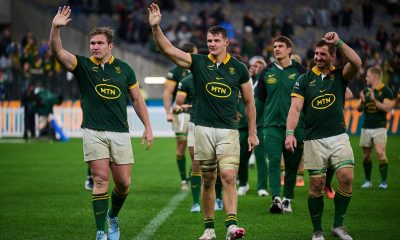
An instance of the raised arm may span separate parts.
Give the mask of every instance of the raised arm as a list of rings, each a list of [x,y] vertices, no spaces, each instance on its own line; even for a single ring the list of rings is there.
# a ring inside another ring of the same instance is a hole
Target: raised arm
[[[153,134],[150,122],[150,120],[146,104],[141,94],[138,86],[135,87],[129,90],[129,94],[133,104],[133,108],[134,108],[136,113],[143,124],[145,129],[143,133],[142,139],[142,143],[143,145],[146,140],[146,150],[150,149],[153,143]]]
[[[60,35],[60,28],[67,25],[71,20],[70,16],[71,10],[69,6],[65,6],[63,7],[59,7],[58,11],[53,20],[49,39],[50,48],[53,56],[57,59],[60,64],[65,67],[68,71],[72,71],[76,66],[77,61],[75,56],[64,49],[63,49],[61,40]]]
[[[332,43],[336,45],[340,53],[345,57],[348,62],[345,66],[342,73],[345,79],[349,81],[353,79],[361,68],[362,62],[360,58],[354,50],[341,40],[336,32],[329,32],[327,33],[326,33],[323,39],[324,40],[328,43]]]
[[[149,22],[151,26],[153,34],[155,41],[159,48],[162,53],[176,64],[184,68],[189,68],[191,64],[192,60],[191,55],[173,46],[163,33],[159,25],[161,21],[161,15],[160,10],[158,4],[153,3],[148,7],[149,18]]]
[[[296,97],[292,97],[291,100],[291,104],[288,115],[287,119],[286,128],[286,133],[285,148],[294,152],[294,150],[297,146],[297,141],[295,137],[294,136],[294,131],[298,124],[299,117],[303,107],[304,101],[302,98]]]
[[[244,103],[245,110],[248,121],[248,131],[249,135],[248,140],[249,149],[248,150],[250,151],[259,144],[259,140],[257,136],[256,119],[256,113],[253,90],[250,81],[247,82],[240,85],[242,98]]]

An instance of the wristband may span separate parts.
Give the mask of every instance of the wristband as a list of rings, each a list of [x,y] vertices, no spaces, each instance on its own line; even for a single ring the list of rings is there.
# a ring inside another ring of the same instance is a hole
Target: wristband
[[[290,135],[294,135],[294,130],[286,130],[285,137],[286,137]]]
[[[344,41],[340,39],[339,39],[336,44],[337,48],[340,49],[344,43]]]

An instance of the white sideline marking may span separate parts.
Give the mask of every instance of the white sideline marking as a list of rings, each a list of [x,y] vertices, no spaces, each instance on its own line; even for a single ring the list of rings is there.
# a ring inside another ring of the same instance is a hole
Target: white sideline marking
[[[23,139],[0,139],[0,143],[15,144],[21,144],[26,143],[28,142]]]
[[[171,199],[166,207],[162,209],[156,217],[151,220],[151,221],[135,239],[138,240],[145,240],[150,239],[161,225],[169,216],[176,208],[185,198],[188,195],[189,191],[181,191],[181,192],[177,194]]]

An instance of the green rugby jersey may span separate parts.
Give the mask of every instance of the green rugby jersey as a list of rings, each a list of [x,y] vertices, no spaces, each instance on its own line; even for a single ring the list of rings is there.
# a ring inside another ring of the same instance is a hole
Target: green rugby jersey
[[[129,132],[129,126],[127,120],[127,105],[129,98],[128,90],[139,86],[138,85],[134,71],[128,64],[118,59],[111,57],[108,63],[104,64],[104,70],[99,61],[92,57],[88,58],[83,56],[76,55],[77,64],[72,72],[77,80],[78,85],[81,97],[81,105],[83,116],[82,128],[86,128],[103,131]]]
[[[195,93],[193,83],[193,76],[194,75],[190,74],[184,78],[179,82],[178,86],[178,90],[177,94],[183,94],[186,96],[185,103],[186,104],[191,104],[192,106],[189,110],[190,118],[190,122],[194,122],[195,116]]]
[[[191,68],[196,96],[195,124],[208,127],[230,129],[237,129],[237,107],[240,85],[249,81],[249,74],[245,65],[234,58],[227,54],[227,56],[221,64],[217,67],[217,61],[211,54],[207,55],[191,54],[192,58],[192,63]]]
[[[178,85],[181,80],[190,74],[190,70],[177,66],[176,66],[170,70],[169,71],[167,74],[166,81],[175,84],[175,87],[172,96],[172,102],[176,101],[175,100],[176,94],[178,90]]]
[[[237,107],[237,111],[241,114],[241,117],[238,123],[238,129],[247,129],[248,127],[248,121],[246,116],[244,104],[244,103],[240,96],[239,98],[239,102]],[[265,115],[259,116],[257,114],[257,118],[256,121],[257,127],[263,126],[263,122],[264,118],[262,117]],[[253,91],[257,92],[256,91],[258,83],[257,79],[258,79],[259,74],[257,74],[254,79],[253,84]],[[258,94],[254,93],[255,102],[257,111],[259,111],[260,107],[260,101],[257,100],[257,95]]]
[[[59,99],[59,97],[45,88],[39,88],[39,90],[36,94],[37,99],[38,97],[38,102],[35,106],[36,112],[40,115],[44,115],[46,116],[53,113],[53,106],[57,104],[60,104],[62,99]]]
[[[297,79],[300,75],[306,72],[306,69],[300,64],[293,60],[290,65],[285,68],[281,67],[275,63],[269,65],[260,73],[258,81],[257,91],[257,98],[261,101],[261,105],[265,103],[263,107],[264,121],[264,127],[282,127],[286,126],[287,117],[291,103],[291,98],[290,96]],[[298,126],[302,125],[300,120]]]
[[[332,66],[330,71],[324,78],[320,71],[315,67],[305,73],[299,77],[293,89],[291,96],[300,98],[304,100],[303,111],[304,115],[305,135],[305,140],[319,139],[338,135],[346,132],[346,125],[344,119],[344,113],[345,94],[348,81],[343,78],[343,67],[336,69]]]
[[[382,111],[378,110],[375,104],[371,99],[369,95],[370,95],[368,88],[364,88],[363,91],[365,96],[364,109],[364,120],[362,128],[367,128],[371,129],[378,128],[385,128],[387,121],[386,117],[387,113]],[[382,102],[386,99],[393,100],[394,98],[392,90],[382,83],[375,89],[373,89],[373,93],[376,99],[380,102]]]

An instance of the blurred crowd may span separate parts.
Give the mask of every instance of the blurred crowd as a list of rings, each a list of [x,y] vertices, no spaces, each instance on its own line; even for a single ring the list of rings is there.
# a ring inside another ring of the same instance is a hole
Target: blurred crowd
[[[246,63],[252,56],[262,56],[268,64],[273,61],[272,55],[273,39],[279,35],[284,35],[293,39],[296,47],[304,50],[300,57],[303,65],[308,66],[312,65],[313,48],[317,38],[313,42],[300,40],[309,36],[297,36],[296,28],[319,32],[323,33],[327,29],[343,32],[342,38],[348,44],[362,57],[363,67],[356,80],[351,83],[350,87],[356,98],[365,84],[365,71],[369,66],[380,65],[384,72],[383,82],[395,92],[400,88],[400,4],[392,1],[383,1],[363,0],[361,5],[359,1],[337,0],[329,0],[323,3],[319,2],[305,1],[292,8],[300,11],[270,15],[266,13],[259,19],[255,13],[264,9],[243,10],[239,16],[235,14],[235,18],[241,17],[241,28],[237,28],[233,22],[232,13],[226,11],[225,4],[235,4],[240,6],[245,2],[238,0],[225,0],[209,1],[205,0],[189,1],[195,3],[203,3],[201,8],[194,8],[189,12],[176,18],[173,13],[180,1],[166,0],[156,0],[167,16],[167,25],[163,26],[166,37],[176,46],[182,46],[186,43],[190,42],[196,45],[199,49],[206,48],[206,32],[212,25],[221,25],[226,28],[231,42],[229,51]],[[147,46],[150,51],[159,52],[153,41],[147,18],[147,8],[145,1],[108,0],[99,2],[99,6],[94,7],[99,14],[107,13],[112,19],[117,19],[116,29],[119,38],[126,41]],[[73,1],[78,12],[93,13],[93,5],[86,5],[89,1]],[[378,14],[390,16],[392,25],[381,25],[376,19]],[[367,36],[357,34],[355,24],[367,32]],[[361,12],[361,19],[356,19],[356,12]],[[340,65],[340,56],[337,64]]]
[[[0,100],[11,100],[19,99],[23,92],[28,90],[28,85],[34,85],[37,87],[50,87],[50,83],[57,81],[65,76],[65,71],[52,56],[48,44],[47,39],[42,39],[39,43],[36,39],[33,32],[31,31],[26,32],[21,41],[16,41],[12,35],[11,28],[7,26],[1,30],[0,39]],[[62,91],[60,88],[58,91]]]
[[[191,11],[176,18],[174,14],[180,1],[169,0],[156,1],[165,12],[166,26],[162,26],[166,36],[174,45],[181,46],[188,42],[194,43],[199,48],[206,48],[206,32],[209,27],[215,25],[222,25],[228,30],[228,34],[231,41],[229,51],[246,63],[254,56],[262,56],[268,64],[273,61],[272,55],[273,39],[280,34],[292,38],[295,44],[295,52],[300,55],[301,63],[305,66],[312,66],[313,49],[314,43],[318,40],[319,34],[329,29],[339,32],[344,41],[357,51],[363,61],[363,68],[355,80],[349,85],[356,98],[365,84],[365,69],[371,66],[380,65],[384,72],[383,82],[395,92],[400,88],[400,9],[398,3],[364,0],[359,4],[350,4],[355,1],[337,0],[329,0],[323,3],[313,4],[304,3],[298,4],[296,13],[284,13],[273,15],[267,14],[260,17],[255,12],[243,9],[242,14],[233,16],[225,11],[224,4],[233,4],[240,7],[245,2],[238,0],[227,0],[211,1],[203,0],[191,1],[205,7],[192,9]],[[52,58],[46,38],[38,42],[32,32],[28,31],[20,41],[13,39],[10,27],[6,26],[1,29],[0,40],[0,99],[11,99],[21,95],[11,94],[22,90],[13,88],[10,82],[23,81],[23,85],[17,85],[25,90],[30,82],[37,82],[56,92],[65,91],[66,87],[61,87],[57,90],[50,86],[48,82],[54,82],[58,79],[65,79],[65,73],[58,63]],[[119,41],[146,46],[149,51],[158,54],[158,50],[153,42],[147,18],[147,0],[104,0],[100,1],[90,0],[72,0],[68,2],[72,6],[73,14],[88,16],[95,14],[101,17],[100,25],[108,25],[114,27]],[[390,16],[392,25],[381,25],[376,19],[377,14]],[[67,97],[77,97],[78,92],[62,93]],[[361,12],[361,19],[355,19],[355,12]],[[369,34],[365,35],[354,33],[358,29]],[[315,36],[308,36],[309,31],[315,32]],[[340,65],[340,55],[336,64]],[[240,20],[240,28],[236,23]]]

